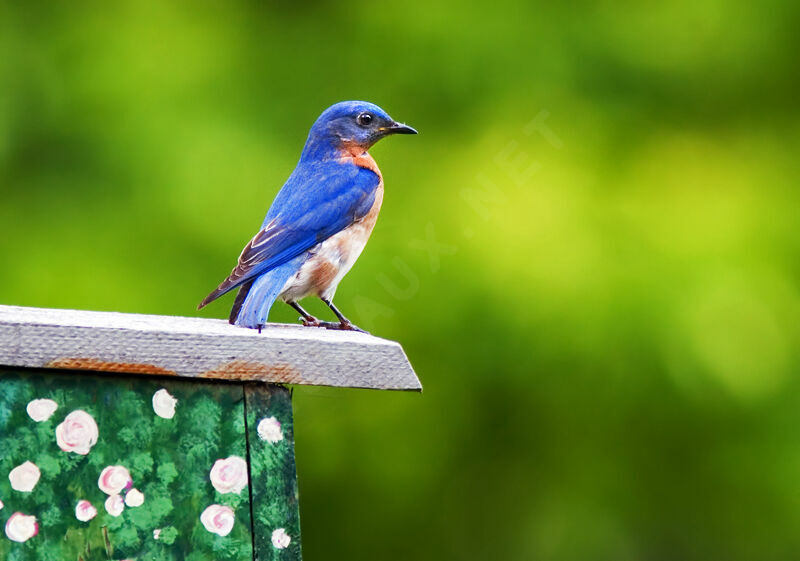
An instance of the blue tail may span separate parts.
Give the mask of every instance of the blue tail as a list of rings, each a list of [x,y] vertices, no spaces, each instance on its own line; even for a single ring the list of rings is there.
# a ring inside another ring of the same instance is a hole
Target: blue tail
[[[239,326],[251,328],[257,328],[266,324],[270,309],[289,278],[297,272],[302,264],[308,256],[305,252],[291,260],[261,275],[254,280],[240,309],[234,323]]]

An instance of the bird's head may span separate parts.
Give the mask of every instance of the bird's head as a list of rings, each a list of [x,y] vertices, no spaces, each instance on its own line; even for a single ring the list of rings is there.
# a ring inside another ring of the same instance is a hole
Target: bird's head
[[[326,156],[329,151],[340,151],[344,149],[361,149],[365,151],[383,137],[393,134],[416,134],[417,130],[393,120],[383,109],[372,103],[361,101],[345,101],[333,105],[322,113],[311,128],[303,156],[314,157]]]

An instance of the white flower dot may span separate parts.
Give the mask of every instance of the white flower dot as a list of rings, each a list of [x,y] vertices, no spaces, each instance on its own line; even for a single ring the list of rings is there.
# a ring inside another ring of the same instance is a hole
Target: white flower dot
[[[152,405],[155,413],[160,417],[166,419],[172,419],[175,414],[176,406],[179,401],[166,390],[163,388],[155,392],[152,399]]]
[[[138,489],[134,488],[127,492],[125,499],[125,504],[129,507],[138,507],[143,504],[145,499],[144,495]]]
[[[119,495],[112,495],[107,498],[104,505],[107,512],[112,516],[116,517],[122,514],[125,507],[123,498]]]
[[[257,427],[257,431],[259,438],[273,444],[283,440],[283,433],[281,427],[281,423],[273,416],[271,417],[265,418],[260,421]]]
[[[58,404],[54,401],[50,399],[36,399],[31,401],[27,404],[26,411],[30,418],[37,422],[42,422],[47,420],[51,417],[58,407]]]
[[[278,549],[284,549],[288,547],[291,542],[291,538],[286,532],[284,528],[279,528],[274,530],[271,536],[271,540],[274,547]]]
[[[28,461],[12,469],[8,476],[13,489],[22,492],[31,492],[39,481],[41,474],[39,468],[33,462]]]

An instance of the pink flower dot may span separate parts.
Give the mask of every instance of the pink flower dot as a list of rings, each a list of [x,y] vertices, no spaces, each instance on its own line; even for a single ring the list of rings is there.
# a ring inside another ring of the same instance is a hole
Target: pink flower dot
[[[16,511],[7,521],[5,527],[6,536],[11,540],[17,542],[24,542],[38,534],[38,524],[35,516],[30,516]]]
[[[67,415],[63,422],[56,427],[56,437],[57,443],[60,449],[66,452],[71,452],[82,455],[87,455],[92,447],[96,444],[99,434],[97,425],[91,415],[81,410],[76,410]]]
[[[113,466],[108,466],[102,470],[98,480],[98,486],[103,492],[109,495],[115,495],[120,493],[125,489],[129,488],[132,484],[132,479],[128,470],[124,466],[118,465]]]
[[[237,456],[231,456],[225,459],[220,459],[215,462],[210,472],[210,480],[215,489],[221,494],[232,493],[239,494],[248,482],[248,470],[246,461],[242,458]]]
[[[207,531],[224,537],[230,533],[234,525],[235,519],[234,511],[230,507],[217,504],[212,504],[203,511],[200,518],[201,522]]]
[[[85,500],[80,500],[77,504],[75,510],[75,515],[78,520],[82,522],[88,521],[92,519],[97,515],[98,511],[89,501]]]

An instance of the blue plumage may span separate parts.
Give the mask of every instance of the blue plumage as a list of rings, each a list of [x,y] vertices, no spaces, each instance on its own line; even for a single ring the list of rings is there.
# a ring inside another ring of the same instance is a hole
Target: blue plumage
[[[293,259],[260,275],[253,283],[236,314],[231,317],[232,323],[246,327],[264,325],[267,321],[269,311],[284,285],[299,269],[307,258],[303,253]]]
[[[381,174],[367,150],[377,140],[391,133],[416,133],[413,129],[395,122],[380,108],[367,102],[342,102],[327,109],[313,125],[297,166],[274,200],[260,230],[246,246],[230,276],[201,303],[201,307],[234,288],[241,287],[230,316],[231,323],[247,327],[260,327],[264,325],[273,302],[280,297],[300,312],[306,325],[320,325],[352,330],[352,324],[332,305],[332,297],[338,283],[356,259],[371,231],[382,201],[383,185]],[[340,320],[337,325],[320,322],[308,314],[295,301],[310,294],[317,295],[330,306]]]

